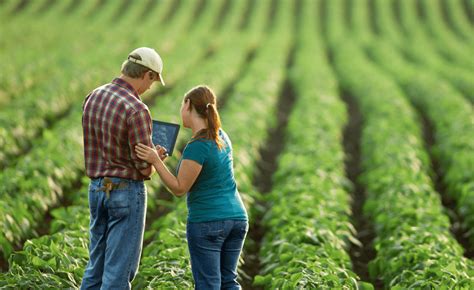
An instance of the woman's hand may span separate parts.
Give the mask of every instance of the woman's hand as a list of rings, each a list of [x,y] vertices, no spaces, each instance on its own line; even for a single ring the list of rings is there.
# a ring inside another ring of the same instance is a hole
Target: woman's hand
[[[164,159],[165,159],[169,156],[166,149],[164,149],[166,148],[159,145],[156,145],[155,148],[156,149],[159,156],[162,161],[164,161]]]
[[[143,160],[149,162],[147,163],[153,164],[157,162],[160,158],[157,148],[149,147],[141,143],[139,143],[139,144],[135,146],[135,151],[138,157]]]

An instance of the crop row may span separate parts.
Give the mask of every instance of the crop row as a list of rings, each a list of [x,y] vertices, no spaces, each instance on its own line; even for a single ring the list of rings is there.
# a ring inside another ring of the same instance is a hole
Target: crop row
[[[406,94],[414,104],[427,118],[433,127],[434,135],[434,147],[432,151],[434,158],[439,159],[441,173],[444,182],[447,186],[447,194],[457,202],[459,212],[464,218],[464,226],[468,233],[470,238],[474,243],[474,177],[472,173],[474,161],[474,114],[471,106],[450,84],[427,71],[419,68],[404,61],[397,51],[388,45],[379,42],[374,44],[369,50],[376,62],[395,78],[405,90]],[[388,66],[385,61],[389,56],[395,63]]]
[[[73,47],[58,44],[62,40],[72,41],[63,32],[65,28],[73,32],[68,36],[77,38],[77,34],[84,27],[70,27],[66,17],[73,18],[79,17],[77,13],[65,15],[56,11],[62,5],[54,5],[42,13],[35,14],[23,10],[22,13],[10,13],[14,9],[4,2],[0,7],[0,16],[3,20],[0,29],[0,33],[3,37],[0,41],[0,60],[2,64],[2,75],[0,75],[0,85],[2,92],[0,95],[0,103],[4,105],[19,96],[49,79],[52,73],[62,73],[57,68],[60,63],[57,55],[58,51],[71,48]],[[57,13],[53,16],[61,21],[65,21],[63,29],[56,29],[48,16],[51,13]],[[81,1],[81,4],[86,6],[92,4],[94,1]],[[31,25],[31,18],[35,16],[35,25]],[[46,1],[34,1],[37,3],[48,2]],[[12,4],[18,4],[17,2],[11,1]],[[61,3],[66,3],[69,1],[61,1]]]
[[[353,272],[350,258],[347,251],[351,242],[359,244],[354,235],[355,231],[350,222],[351,206],[351,197],[347,191],[350,187],[350,182],[344,176],[344,155],[342,145],[342,132],[347,120],[347,113],[343,103],[338,97],[337,81],[330,68],[324,49],[315,33],[315,2],[304,1],[299,19],[301,28],[298,37],[294,62],[289,75],[297,96],[297,100],[289,117],[286,133],[284,151],[279,158],[278,168],[273,177],[273,191],[264,198],[270,206],[263,219],[265,232],[260,253],[263,268],[259,276],[255,278],[254,284],[269,289],[307,289],[326,288],[353,289],[358,287],[359,277]]]
[[[467,43],[462,43],[452,36],[443,23],[438,6],[438,1],[400,1],[394,2],[361,0],[353,3],[350,10],[350,25],[347,25],[347,31],[351,31],[351,35],[356,38],[359,43],[365,43],[376,41],[374,31],[381,37],[388,39],[396,46],[411,60],[424,65],[432,71],[447,79],[469,99],[474,101],[474,85],[472,81],[474,76],[471,70],[472,66],[470,54],[472,50],[471,45]],[[343,14],[343,3],[336,1],[330,5],[336,6]],[[428,23],[424,23],[417,13],[420,8],[423,12],[424,18]],[[458,58],[459,63],[453,66],[453,57]],[[399,9],[398,15],[393,10],[394,3]],[[449,41],[449,45],[444,44]]]
[[[346,40],[340,43],[334,43],[331,47],[336,70],[343,88],[352,94],[357,101],[364,119],[361,143],[363,172],[361,180],[366,188],[367,200],[363,211],[373,219],[377,237],[375,241],[376,259],[369,264],[369,271],[372,276],[382,278],[386,287],[404,288],[409,287],[470,287],[474,285],[473,276],[474,264],[463,256],[463,250],[450,233],[449,218],[444,214],[439,195],[434,191],[428,173],[430,169],[429,159],[424,149],[419,122],[414,111],[396,83],[371,64],[364,56],[361,49],[353,42]]]
[[[442,8],[447,11],[446,16],[448,21],[454,32],[456,32],[462,39],[467,41],[473,44],[474,42],[474,36],[472,32],[472,23],[469,22],[469,19],[463,9],[465,9],[463,6],[462,1],[439,0]],[[471,14],[473,7],[471,7]]]
[[[406,55],[408,59],[421,65],[433,72],[446,79],[472,102],[474,101],[474,73],[462,67],[454,66],[446,60],[441,57],[432,45],[432,42],[426,34],[422,25],[410,26],[410,34],[404,36],[397,26],[391,7],[388,2],[381,0],[377,0],[374,5],[377,12],[375,20],[376,21],[380,37],[389,41]],[[408,27],[410,23],[416,23],[416,13],[411,9],[405,9],[403,18],[400,25]],[[455,3],[455,1],[449,1],[449,3]]]
[[[371,56],[398,81],[412,102],[428,119],[434,130],[434,148],[432,152],[435,159],[440,161],[442,176],[447,187],[448,194],[457,201],[459,212],[464,219],[464,227],[471,240],[474,241],[474,228],[474,178],[471,174],[474,162],[474,141],[470,136],[474,134],[474,118],[472,107],[451,84],[465,89],[466,94],[472,98],[472,75],[470,71],[463,74],[462,68],[452,68],[440,60],[440,56],[435,54],[427,46],[427,41],[422,32],[411,32],[417,35],[417,39],[406,42],[396,42],[398,38],[393,36],[396,32],[391,33],[390,43],[386,43],[380,38],[372,38],[367,44]],[[424,67],[417,63],[413,64],[406,61],[397,51],[397,47],[405,53],[428,65]],[[381,31],[389,30],[393,23],[387,22],[389,18],[385,12],[385,23],[378,25]],[[389,8],[389,3],[379,1],[377,6],[384,7],[386,12]],[[368,31],[368,21],[360,17],[360,22],[365,22],[364,28]],[[447,77],[452,82],[449,83],[441,78],[437,74]],[[415,14],[411,13],[411,18],[415,18]],[[411,29],[417,31],[416,26]],[[406,14],[404,18],[410,18]],[[388,58],[392,62],[387,62]],[[382,32],[381,37],[385,36]]]
[[[463,69],[457,68],[451,68],[440,60],[440,56],[435,55],[427,46],[427,41],[420,32],[412,32],[418,36],[416,40],[406,42],[396,43],[396,37],[389,38],[390,42],[385,42],[383,38],[373,38],[367,45],[369,53],[376,61],[382,67],[398,82],[405,91],[406,95],[426,118],[433,127],[434,135],[434,148],[432,152],[435,159],[440,161],[441,173],[449,195],[457,201],[459,212],[464,219],[464,227],[472,241],[474,241],[474,180],[472,173],[474,161],[474,139],[470,138],[474,133],[474,117],[472,107],[452,85],[457,85],[472,97],[474,87],[471,80],[474,75],[470,72],[455,74]],[[417,63],[413,64],[406,61],[396,48],[412,56],[418,60],[428,64],[424,67]],[[389,15],[381,15],[380,17],[386,16],[384,25],[378,25],[382,31],[390,29],[385,26],[393,26],[393,22],[387,22]],[[386,12],[389,8],[389,2],[378,1],[377,6],[384,7]],[[438,74],[448,78],[451,83],[438,76]],[[411,18],[416,16],[411,12]],[[468,85],[463,88],[462,84]],[[416,31],[416,27],[411,28]]]
[[[474,66],[474,58],[471,57],[474,53],[474,47],[471,42],[466,43],[461,41],[451,32],[447,28],[443,19],[441,8],[438,4],[440,0],[433,1],[429,0],[421,0],[416,4],[421,6],[423,13],[424,26],[427,31],[432,37],[432,39],[440,52],[446,57],[456,63],[456,65],[463,67],[471,71]],[[404,5],[411,5],[406,8],[412,9],[416,9],[414,1],[404,0]]]

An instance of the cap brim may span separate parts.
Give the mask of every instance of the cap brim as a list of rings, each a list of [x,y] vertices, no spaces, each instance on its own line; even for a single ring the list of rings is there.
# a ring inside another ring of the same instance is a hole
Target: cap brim
[[[163,86],[165,86],[165,83],[163,78],[161,74],[158,74],[159,76],[160,81]]]

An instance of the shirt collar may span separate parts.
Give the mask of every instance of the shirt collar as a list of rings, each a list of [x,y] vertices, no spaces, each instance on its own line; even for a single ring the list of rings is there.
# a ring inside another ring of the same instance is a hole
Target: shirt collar
[[[116,78],[111,82],[119,86],[124,88],[132,93],[137,99],[141,100],[141,99],[138,93],[133,87],[133,86],[124,80],[120,78]]]

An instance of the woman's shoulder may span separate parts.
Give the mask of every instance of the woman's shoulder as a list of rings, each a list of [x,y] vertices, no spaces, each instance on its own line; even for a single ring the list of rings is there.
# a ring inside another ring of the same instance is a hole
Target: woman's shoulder
[[[221,128],[220,130],[219,128],[219,135],[220,137],[224,142],[226,146],[232,148],[232,144],[230,139],[227,133]]]
[[[211,146],[210,145],[205,139],[191,139],[187,144],[183,151],[183,159],[201,160],[200,164],[202,164],[207,157],[210,151]]]
[[[208,139],[203,136],[201,137],[202,136],[193,138],[188,142],[187,147],[202,147],[211,148],[216,146],[216,142],[213,140]],[[221,128],[218,133],[220,138],[222,142],[223,141],[225,147],[232,147],[232,145],[230,139],[225,131]]]
[[[224,139],[229,140],[230,140],[230,139],[227,133],[221,128],[219,130],[219,136]]]
[[[190,140],[189,141],[187,145],[189,147],[206,147],[206,148],[211,146],[212,145],[212,141],[205,138],[194,138]]]

